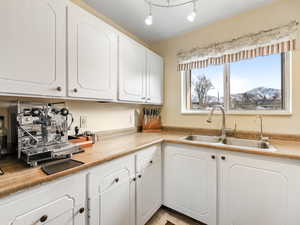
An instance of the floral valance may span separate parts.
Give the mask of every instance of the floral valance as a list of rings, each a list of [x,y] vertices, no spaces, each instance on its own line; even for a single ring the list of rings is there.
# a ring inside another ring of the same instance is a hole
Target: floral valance
[[[264,56],[278,53],[282,53],[292,51],[296,49],[296,42],[298,34],[298,21],[293,21],[286,25],[285,25],[256,33],[247,35],[233,39],[233,40],[220,43],[215,43],[205,47],[200,47],[194,48],[188,51],[182,51],[177,54],[178,60],[178,71],[186,71],[191,69],[202,68],[211,65],[215,65],[233,62],[252,58],[260,56]]]

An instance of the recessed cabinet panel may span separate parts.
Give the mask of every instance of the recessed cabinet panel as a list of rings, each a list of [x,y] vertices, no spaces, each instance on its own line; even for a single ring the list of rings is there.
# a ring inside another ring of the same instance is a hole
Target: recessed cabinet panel
[[[64,225],[85,225],[87,220],[86,197],[86,178],[85,174],[80,173],[73,176],[66,177],[50,183],[46,183],[38,187],[32,188],[23,192],[17,193],[6,198],[0,198],[0,217],[1,225],[31,225],[35,224]],[[80,209],[84,209],[84,211],[80,213]]]
[[[69,86],[68,95],[74,97],[112,100],[116,99],[117,89],[116,90],[117,84],[118,58],[117,54],[118,48],[118,37],[117,33],[113,28],[94,16],[85,11],[79,7],[70,3],[68,9],[68,19],[69,54],[69,72],[68,76],[69,80]]]
[[[124,158],[118,159],[92,169],[88,176],[88,193],[89,199],[90,221],[90,225],[135,225],[135,182],[133,181],[134,175],[134,156],[130,156]]]
[[[5,94],[36,95],[61,96],[65,96],[65,55],[66,43],[65,39],[66,31],[66,2],[63,0],[10,0],[0,2],[0,25],[1,29],[0,42],[0,93]]]
[[[295,213],[294,209],[300,205],[295,199],[299,199],[299,181],[293,174],[300,173],[300,168],[290,164],[283,164],[282,158],[274,161],[271,159],[266,160],[259,156],[233,154],[229,154],[220,164],[220,185],[221,189],[220,196],[220,225],[280,225],[285,224],[289,225],[296,224],[299,219],[299,213]]]
[[[167,144],[165,148],[164,189],[164,204],[169,207],[179,211],[200,221],[209,224],[216,224],[216,185],[217,187],[216,159],[211,158],[216,152],[202,148],[200,149],[189,146],[179,145]]]
[[[162,104],[163,102],[163,79],[164,69],[163,58],[156,54],[150,51],[147,51],[147,102],[149,103],[158,104]]]
[[[17,216],[12,225],[15,225],[34,224],[37,220],[41,220],[42,217],[46,215],[47,217],[48,218],[44,217],[45,222],[48,221],[52,221],[61,220],[61,216],[69,219],[69,222],[63,225],[72,224],[72,216],[73,218],[72,212],[73,204],[75,204],[74,200],[73,199],[68,197],[69,196],[64,196],[64,197],[43,206],[30,212],[20,216]],[[52,224],[54,224],[53,221]]]
[[[137,225],[144,225],[154,214],[160,207],[162,203],[162,166],[161,149],[159,144],[154,146],[150,147],[141,152],[137,154],[137,192]]]
[[[146,49],[142,46],[134,41],[122,35],[121,34],[119,42],[119,100],[128,101],[138,102],[142,102],[146,101]]]

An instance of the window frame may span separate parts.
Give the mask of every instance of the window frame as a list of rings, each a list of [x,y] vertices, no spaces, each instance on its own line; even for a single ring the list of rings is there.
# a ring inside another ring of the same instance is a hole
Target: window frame
[[[224,64],[224,71],[223,75],[224,87],[224,107],[227,114],[240,115],[292,115],[292,66],[293,52],[283,53],[281,54],[285,57],[282,57],[282,74],[283,78],[282,80],[283,96],[284,110],[230,110],[230,68],[229,64]],[[191,91],[191,71],[181,71],[181,114],[208,114],[210,110],[198,110],[190,108],[190,104],[191,98],[190,99]]]

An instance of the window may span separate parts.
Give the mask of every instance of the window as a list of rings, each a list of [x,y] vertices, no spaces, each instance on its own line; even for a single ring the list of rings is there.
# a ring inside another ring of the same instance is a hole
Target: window
[[[212,65],[206,68],[199,69],[195,69],[183,74],[183,98],[182,111],[187,113],[192,112],[199,113],[208,111],[214,104],[223,105],[228,113],[273,113],[277,114],[284,113],[290,113],[291,109],[290,80],[290,53],[286,54],[278,54],[250,59],[222,65]]]

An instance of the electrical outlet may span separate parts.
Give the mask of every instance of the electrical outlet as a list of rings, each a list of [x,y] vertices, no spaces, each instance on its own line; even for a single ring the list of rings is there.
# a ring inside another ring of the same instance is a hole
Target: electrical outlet
[[[80,116],[80,128],[83,129],[87,129],[87,116]]]
[[[132,111],[131,113],[130,111],[129,120],[130,125],[133,125],[134,127],[135,123],[134,125],[135,121],[135,111]]]

